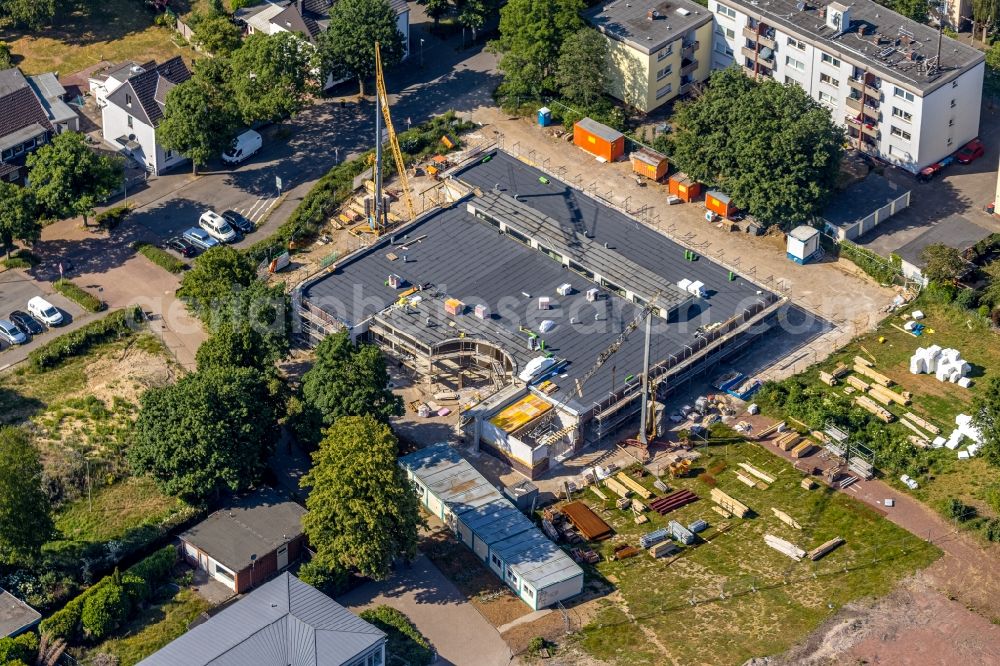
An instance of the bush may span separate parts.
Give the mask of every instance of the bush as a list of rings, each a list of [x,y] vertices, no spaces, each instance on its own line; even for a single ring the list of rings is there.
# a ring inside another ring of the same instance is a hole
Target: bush
[[[0,664],[9,664],[13,662],[33,663],[36,657],[39,644],[39,640],[38,635],[33,632],[27,632],[14,638],[6,637],[0,639]]]
[[[29,355],[30,362],[37,370],[42,371],[54,367],[67,358],[85,353],[95,345],[123,338],[135,331],[136,324],[142,320],[143,314],[139,305],[113,312],[100,320],[93,322],[74,331],[63,335],[32,351]]]
[[[891,283],[898,274],[899,270],[880,256],[864,248],[858,246],[848,241],[842,241],[838,246],[840,256],[850,260],[861,270],[880,283]]]
[[[987,486],[984,497],[986,502],[992,509],[998,513],[1000,513],[1000,482],[995,482]]]
[[[983,534],[990,542],[1000,542],[1000,519],[995,518],[987,521],[983,527]]]
[[[428,642],[412,623],[406,615],[395,609],[385,605],[363,611],[359,615],[362,619],[372,624],[387,634],[387,656],[390,660],[394,658],[415,666],[425,666],[434,662],[434,652]]]
[[[9,257],[5,258],[2,262],[5,267],[9,269],[28,269],[40,263],[38,257],[28,250],[20,249],[15,252]]]
[[[81,624],[84,632],[91,640],[100,641],[110,634],[128,615],[130,609],[128,596],[122,586],[112,582],[102,586],[92,594],[88,595],[83,605],[81,617]]]
[[[957,498],[952,498],[945,503],[944,512],[948,518],[956,520],[960,522],[965,522],[974,518],[977,516],[977,511],[974,507],[967,505]]]
[[[95,296],[67,279],[62,278],[53,283],[53,286],[58,292],[77,303],[86,310],[96,313],[101,311],[105,308],[105,304]]]
[[[148,584],[162,580],[168,577],[177,561],[177,550],[168,544],[131,567],[127,570],[126,574],[135,575],[145,580]]]
[[[979,300],[979,296],[978,292],[972,289],[962,289],[957,295],[955,299],[955,304],[967,310],[971,310],[976,309]]]
[[[151,597],[151,587],[146,579],[133,573],[127,573],[122,576],[122,585],[128,597],[131,607],[137,607],[146,601]]]
[[[81,619],[84,598],[87,593],[86,592],[69,602],[61,609],[41,622],[40,627],[41,633],[54,639],[61,639],[71,642],[76,638]]]
[[[130,213],[130,209],[126,206],[117,206],[106,210],[96,215],[94,219],[97,226],[102,229],[109,230],[116,228]]]
[[[349,580],[349,574],[341,569],[331,570],[327,567],[319,564],[315,559],[303,564],[300,568],[298,576],[301,580],[330,596],[335,596],[346,591]]]
[[[168,252],[149,243],[141,243],[136,246],[137,251],[155,264],[172,273],[179,273],[189,268],[188,264]]]

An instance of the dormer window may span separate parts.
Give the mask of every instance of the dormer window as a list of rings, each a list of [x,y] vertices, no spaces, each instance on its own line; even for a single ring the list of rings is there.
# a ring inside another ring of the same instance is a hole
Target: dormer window
[[[131,107],[132,105],[132,96],[129,94],[127,92],[125,96],[126,100],[126,106]]]

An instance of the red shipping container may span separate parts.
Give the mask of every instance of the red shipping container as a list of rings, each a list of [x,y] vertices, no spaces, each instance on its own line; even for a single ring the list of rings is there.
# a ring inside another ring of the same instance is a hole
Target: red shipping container
[[[679,197],[683,202],[690,202],[696,199],[700,194],[701,184],[691,179],[685,173],[679,172],[671,175],[668,182],[669,194]]]
[[[625,139],[623,134],[605,125],[599,123],[589,118],[585,118],[574,124],[574,144],[590,153],[611,163],[623,156],[625,147]]]

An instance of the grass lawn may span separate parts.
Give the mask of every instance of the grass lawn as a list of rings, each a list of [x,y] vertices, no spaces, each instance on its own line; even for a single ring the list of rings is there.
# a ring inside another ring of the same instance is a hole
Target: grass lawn
[[[103,0],[99,2],[78,3],[82,9],[75,9],[72,14],[59,20],[56,26],[35,32],[0,30],[0,39],[9,43],[13,52],[15,62],[27,75],[55,71],[62,75],[74,73],[103,60],[118,62],[131,59],[140,62],[154,59],[159,62],[179,54],[190,60],[197,55],[191,48],[177,46],[173,31],[153,24],[154,14],[133,0]]]
[[[596,546],[604,557],[589,573],[614,585],[619,593],[606,597],[594,620],[576,635],[580,646],[595,657],[616,664],[740,664],[748,659],[783,652],[851,600],[886,593],[900,579],[932,563],[941,552],[888,521],[867,506],[823,486],[810,491],[800,487],[801,473],[753,443],[705,446],[692,476],[667,483],[674,488],[690,488],[701,499],[664,517],[648,511],[649,523],[637,526],[629,514],[615,509],[613,501],[603,502],[588,488],[580,496],[612,525],[617,536]],[[700,517],[710,524],[700,545],[683,548],[679,558],[655,560],[646,553],[621,561],[611,559],[614,547],[623,543],[637,545],[638,537],[675,519],[686,526]],[[839,535],[848,542],[819,561],[796,562],[765,545],[763,534],[773,534],[809,550]],[[724,519],[711,510],[710,490],[713,483],[755,511],[749,519]],[[767,489],[749,488],[734,476],[739,462],[748,462],[776,479]],[[771,513],[772,506],[790,514],[803,528],[798,531],[784,524]],[[652,477],[648,476],[641,482],[652,490]]]
[[[119,659],[119,666],[131,666],[144,659],[184,633],[191,622],[210,607],[209,603],[192,590],[171,585],[162,597],[129,622],[116,638],[109,639],[89,650],[79,662],[86,666],[100,653],[110,653]]]

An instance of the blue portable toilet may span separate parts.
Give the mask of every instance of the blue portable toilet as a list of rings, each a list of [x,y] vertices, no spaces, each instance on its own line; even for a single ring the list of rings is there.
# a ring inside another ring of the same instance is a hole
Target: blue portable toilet
[[[542,107],[538,112],[538,124],[542,127],[546,127],[550,125],[552,121],[552,113],[550,109],[546,107]]]

